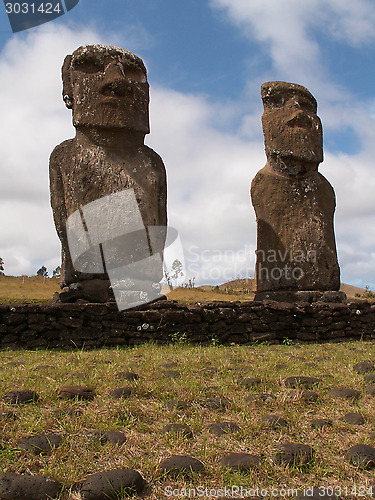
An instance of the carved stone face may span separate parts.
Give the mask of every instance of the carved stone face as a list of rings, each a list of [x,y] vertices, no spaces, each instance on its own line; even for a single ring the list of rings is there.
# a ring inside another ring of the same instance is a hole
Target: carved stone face
[[[323,143],[322,124],[317,114],[317,104],[315,99],[305,87],[295,84],[283,82],[269,82],[262,85],[261,93],[264,106],[264,112],[262,118],[262,122],[265,141],[265,147],[267,158],[273,160],[273,164],[283,173],[294,175],[317,169],[319,163],[323,161]]]
[[[75,127],[81,126],[126,129],[145,133],[149,133],[149,118],[148,114],[149,92],[146,70],[141,59],[124,49],[99,45],[91,45],[78,48],[71,56],[67,56],[63,69],[64,97],[67,107],[71,107],[73,111],[73,123]]]

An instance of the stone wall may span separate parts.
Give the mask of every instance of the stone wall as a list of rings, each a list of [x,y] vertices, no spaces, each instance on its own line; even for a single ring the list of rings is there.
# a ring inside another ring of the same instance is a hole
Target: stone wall
[[[184,340],[195,343],[209,344],[215,341],[223,344],[236,343],[242,344],[257,341],[282,342],[286,339],[311,342],[338,341],[350,339],[359,339],[370,340],[375,338],[375,306],[365,301],[356,300],[345,304],[319,302],[312,304],[304,303],[294,304],[271,302],[221,302],[199,303],[188,306],[171,301],[162,301],[119,312],[115,304],[84,304],[0,305],[0,349],[35,348],[93,348],[140,344],[148,341],[165,342]]]

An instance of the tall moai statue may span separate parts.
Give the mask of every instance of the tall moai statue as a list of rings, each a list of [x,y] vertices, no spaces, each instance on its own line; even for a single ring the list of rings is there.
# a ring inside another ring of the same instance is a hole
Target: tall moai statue
[[[100,45],[81,46],[65,59],[62,70],[63,96],[66,107],[73,111],[73,124],[76,130],[75,137],[62,143],[55,148],[50,157],[50,181],[51,201],[56,229],[62,245],[62,301],[75,301],[80,298],[94,302],[104,302],[115,297],[118,304],[122,301],[122,308],[155,298],[159,292],[158,283],[163,277],[162,260],[167,224],[166,195],[166,172],[161,158],[151,149],[144,144],[145,135],[149,133],[149,87],[146,69],[141,59],[125,49]]]
[[[335,206],[335,195],[332,187],[325,177],[318,172],[318,166],[323,160],[323,140],[322,125],[317,113],[317,101],[306,88],[296,84],[276,81],[262,84],[261,95],[264,107],[262,120],[267,160],[266,166],[252,179],[251,196],[257,219],[256,281],[256,300],[266,299],[292,301],[297,300],[312,300],[343,301],[346,296],[340,292],[340,271],[337,258],[333,221]]]

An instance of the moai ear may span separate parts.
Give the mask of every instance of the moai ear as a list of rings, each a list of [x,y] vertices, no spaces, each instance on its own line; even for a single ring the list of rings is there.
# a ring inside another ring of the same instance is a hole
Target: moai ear
[[[73,104],[73,94],[72,90],[71,71],[71,67],[72,55],[67,55],[65,58],[62,69],[63,93],[63,99],[67,108],[72,110]]]

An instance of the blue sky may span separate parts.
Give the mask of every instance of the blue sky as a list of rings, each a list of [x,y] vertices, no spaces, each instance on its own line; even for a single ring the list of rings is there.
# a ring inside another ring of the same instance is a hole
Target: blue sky
[[[256,238],[255,216],[249,198],[249,185],[255,174],[265,163],[261,122],[260,84],[266,81],[281,80],[303,84],[316,96],[324,130],[325,160],[320,169],[336,190],[337,206],[335,219],[337,244],[343,282],[375,288],[375,92],[374,87],[375,3],[371,0],[230,0],[81,0],[77,6],[58,20],[13,35],[4,8],[0,4],[0,104],[2,109],[0,183],[0,255],[4,260],[7,274],[33,274],[43,264],[51,271],[59,264],[59,242],[55,233],[49,201],[48,180],[48,157],[54,146],[74,134],[70,114],[61,100],[60,70],[64,56],[82,44],[99,43],[124,47],[142,57],[148,69],[151,97],[151,133],[145,141],[164,158],[168,177],[168,213],[170,224],[180,232],[188,278],[195,276],[197,283],[220,283],[232,278],[253,275]]]

